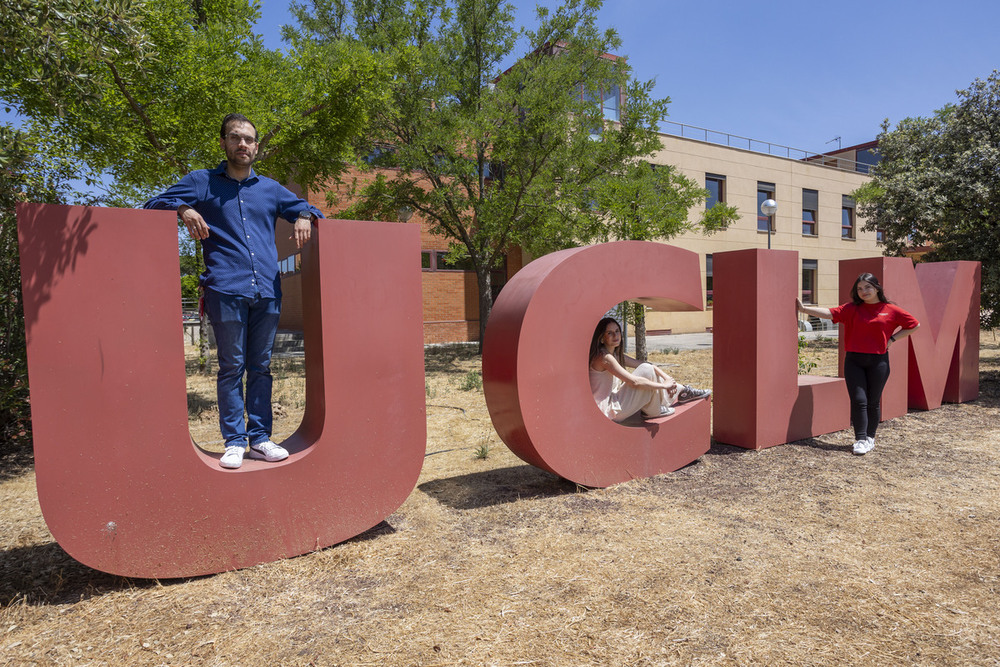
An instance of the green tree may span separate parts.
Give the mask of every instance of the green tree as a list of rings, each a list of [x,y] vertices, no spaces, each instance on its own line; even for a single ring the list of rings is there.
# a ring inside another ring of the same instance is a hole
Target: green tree
[[[860,212],[866,219],[865,230],[883,230],[887,255],[901,255],[910,247],[930,246],[926,261],[972,260],[982,262],[982,324],[987,327],[1000,326],[1000,72],[995,70],[986,80],[976,79],[968,89],[957,91],[958,100],[941,108],[930,118],[907,118],[891,130],[888,120],[884,121],[878,140],[879,163],[872,170],[872,180],[853,193]]]
[[[197,243],[182,230],[178,237],[180,252],[179,256],[181,281],[181,291],[182,299],[188,302],[197,301],[199,297],[200,274],[204,269],[197,252]]]
[[[259,16],[258,4],[249,0],[158,0],[154,4],[128,0],[16,0],[2,12],[5,57],[0,73],[0,99],[26,117],[52,157],[77,160],[90,184],[104,188],[106,203],[132,207],[194,169],[213,166],[221,159],[217,138],[222,117],[235,110],[253,119],[260,133],[258,170],[282,181],[294,180],[306,188],[333,177],[342,169],[356,135],[366,126],[369,108],[378,96],[379,62],[357,42],[349,40],[301,40],[288,52],[267,50],[252,29]],[[207,358],[207,341],[203,338],[203,358]],[[196,247],[197,264],[201,264],[199,243]]]
[[[252,28],[259,15],[258,5],[247,0],[162,0],[146,4],[117,0],[133,11],[138,28],[126,41],[113,26],[93,29],[87,21],[63,23],[60,34],[64,52],[88,57],[63,61],[86,86],[60,89],[43,75],[19,79],[9,76],[0,78],[0,97],[59,141],[56,145],[86,165],[94,176],[103,178],[117,203],[133,205],[191,170],[214,165],[220,158],[217,137],[222,116],[236,110],[253,119],[260,133],[258,169],[280,180],[294,180],[307,187],[337,175],[355,136],[364,128],[379,69],[374,58],[353,41],[303,42],[289,53],[267,50]],[[18,51],[22,65],[12,73],[47,69],[47,62],[32,61],[30,52]]]
[[[132,23],[132,6],[128,1],[79,3],[68,0],[10,0],[0,4],[0,98],[6,108],[41,110],[56,116],[62,111],[61,98],[96,99],[98,89],[87,74],[86,63],[126,43],[137,49],[143,48]],[[15,210],[19,202],[65,203],[69,201],[92,203],[73,191],[68,183],[81,175],[75,162],[47,156],[40,148],[48,142],[5,123],[0,126],[0,457],[6,466],[16,462],[7,456],[30,454],[30,422],[24,324]],[[70,33],[93,36],[102,31],[110,37],[106,40],[70,38]]]
[[[28,402],[28,382],[25,343],[25,323],[23,310],[15,212],[17,203],[28,202],[61,203],[78,196],[73,194],[68,182],[75,176],[71,165],[38,159],[35,140],[26,133],[6,125],[0,125],[0,459],[11,453],[27,454],[30,449],[30,414]]]
[[[476,271],[479,296],[480,341],[492,308],[492,272],[502,268],[507,251],[519,245],[535,255],[575,244],[602,224],[600,213],[592,207],[591,187],[597,179],[660,147],[656,125],[665,114],[668,101],[651,99],[652,83],[633,81],[625,59],[604,56],[621,45],[614,31],[601,31],[595,22],[600,0],[567,0],[551,13],[539,7],[536,31],[515,30],[512,5],[500,0],[356,0],[350,5],[335,0],[317,1],[302,24],[321,34],[345,35],[386,56],[394,72],[388,100],[373,113],[369,144],[384,149],[372,166],[394,168],[389,177],[384,170],[350,193],[359,196],[345,216],[393,221],[403,206],[420,213],[435,233],[452,240],[451,260],[465,260]],[[618,107],[618,91],[625,91],[619,122],[605,122],[598,100],[609,99]],[[506,71],[522,33],[529,46]]]
[[[740,217],[735,207],[719,202],[695,216],[690,215],[691,209],[705,201],[708,191],[670,165],[651,164],[645,161],[634,161],[615,173],[607,174],[596,181],[593,190],[595,208],[602,216],[606,223],[595,227],[592,241],[636,240],[643,241],[666,240],[689,231],[699,231],[710,234],[726,228]],[[635,326],[636,358],[642,361],[647,360],[645,320],[645,306],[639,303],[623,304],[624,317]]]
[[[0,98],[31,114],[59,114],[68,98],[94,100],[100,97],[100,86],[92,77],[93,62],[127,53],[134,58],[140,56],[148,46],[139,25],[144,4],[130,0],[5,0],[0,6]]]

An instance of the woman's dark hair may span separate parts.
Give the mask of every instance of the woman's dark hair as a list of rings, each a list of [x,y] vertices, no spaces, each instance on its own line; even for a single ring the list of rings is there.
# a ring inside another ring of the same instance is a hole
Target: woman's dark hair
[[[861,273],[858,277],[853,286],[852,291],[852,302],[856,305],[860,305],[864,303],[857,293],[857,289],[860,282],[867,282],[875,288],[880,302],[885,303],[889,303],[889,301],[885,296],[883,289],[878,280],[872,273]]]
[[[594,358],[601,355],[601,351],[603,344],[601,340],[608,325],[613,323],[619,327],[619,332],[622,328],[616,319],[610,317],[606,317],[600,320],[600,321],[595,329],[590,346],[590,353],[588,359],[588,363],[592,362]],[[614,355],[618,362],[624,366],[624,339],[615,350]]]
[[[247,118],[244,115],[236,113],[230,113],[223,118],[220,135],[225,140],[228,130],[228,126],[233,123],[246,123],[254,127],[255,135],[255,140],[257,137],[257,127]]]

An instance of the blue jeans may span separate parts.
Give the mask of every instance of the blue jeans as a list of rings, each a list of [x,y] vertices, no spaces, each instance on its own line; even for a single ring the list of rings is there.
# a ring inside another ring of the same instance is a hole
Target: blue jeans
[[[270,370],[270,361],[280,313],[280,299],[251,298],[217,293],[206,289],[204,296],[204,304],[216,337],[219,369],[217,380],[217,391],[220,416],[220,429],[227,447],[259,443],[270,439],[273,423],[271,406],[272,378]],[[244,401],[243,381],[246,374],[246,401]]]

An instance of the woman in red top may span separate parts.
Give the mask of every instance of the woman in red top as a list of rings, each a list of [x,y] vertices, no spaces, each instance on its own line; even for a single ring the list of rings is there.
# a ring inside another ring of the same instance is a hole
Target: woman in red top
[[[872,450],[880,416],[881,395],[889,375],[888,346],[910,335],[919,327],[919,323],[911,314],[888,301],[876,277],[870,273],[863,273],[857,278],[852,291],[852,302],[831,308],[804,306],[800,299],[796,299],[797,311],[842,324],[846,353],[844,365],[844,376],[852,403],[851,414],[855,432],[854,454],[862,455]]]

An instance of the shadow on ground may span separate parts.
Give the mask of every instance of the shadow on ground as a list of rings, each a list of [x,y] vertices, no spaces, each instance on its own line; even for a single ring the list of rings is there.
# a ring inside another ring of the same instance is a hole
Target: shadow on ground
[[[55,542],[19,547],[0,552],[0,608],[17,603],[40,606],[72,603],[118,591],[166,586],[216,576],[212,574],[195,577],[161,580],[123,577],[96,570],[76,561]],[[383,521],[370,529],[342,543],[345,544],[365,542],[395,533],[397,529]],[[335,549],[338,545],[333,545],[325,549]]]
[[[465,375],[469,369],[458,364],[474,360],[479,361],[480,357],[474,345],[469,346],[446,346],[435,348],[429,348],[425,350],[425,375],[437,373]]]
[[[420,490],[440,502],[455,509],[466,510],[492,506],[527,499],[553,497],[577,492],[586,488],[530,465],[523,465],[429,481],[418,486]]]
[[[31,471],[34,465],[32,444],[29,436],[15,441],[9,441],[3,445],[3,450],[0,450],[0,482],[18,477]]]
[[[33,605],[52,605],[77,602],[111,592],[128,589],[147,588],[158,585],[155,581],[121,577],[97,571],[78,562],[70,556],[55,542],[15,548],[0,552],[0,607],[17,603]]]

